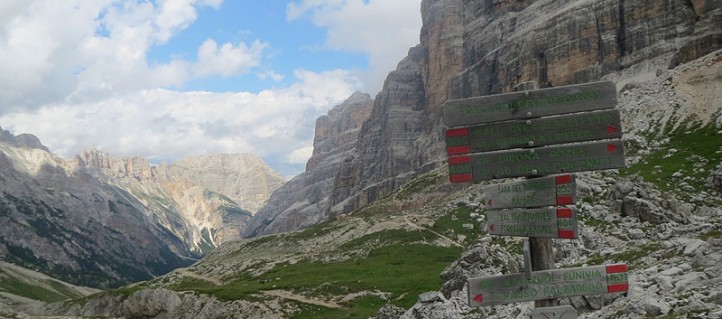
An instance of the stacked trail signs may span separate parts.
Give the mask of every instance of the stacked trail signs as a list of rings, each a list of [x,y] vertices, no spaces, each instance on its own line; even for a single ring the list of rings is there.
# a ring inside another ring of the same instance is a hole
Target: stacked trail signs
[[[453,183],[464,183],[503,178],[526,177],[530,179],[488,186],[484,190],[487,213],[487,230],[490,235],[541,238],[577,239],[577,210],[572,206],[576,199],[575,177],[569,173],[625,167],[620,114],[616,108],[616,87],[610,81],[585,84],[457,100],[447,101],[444,108],[444,120],[449,128],[446,132],[446,139],[450,179]],[[482,306],[575,296],[628,291],[626,264],[539,271],[516,274],[469,279],[469,301],[471,306]],[[567,307],[539,308],[532,314],[533,318],[576,318],[576,311]]]

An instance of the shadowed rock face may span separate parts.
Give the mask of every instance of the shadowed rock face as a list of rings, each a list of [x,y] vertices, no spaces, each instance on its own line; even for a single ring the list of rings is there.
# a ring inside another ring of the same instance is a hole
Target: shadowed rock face
[[[157,168],[141,157],[116,158],[99,150],[84,151],[69,162],[52,154],[34,136],[25,134],[16,136],[0,129],[0,259],[48,274],[72,283],[104,288],[148,279],[187,265],[223,242],[238,239],[252,213],[241,206],[259,207],[284,180],[256,156],[223,154],[190,157],[173,164],[164,164]]]
[[[629,0],[486,0],[470,1],[454,0],[438,1],[424,0],[421,5],[423,25],[418,46],[410,49],[409,54],[387,78],[382,91],[376,97],[369,117],[361,126],[356,141],[348,141],[354,147],[343,160],[333,158],[340,165],[319,171],[320,164],[336,155],[320,152],[310,160],[302,182],[296,180],[273,196],[273,200],[251,224],[245,236],[250,236],[297,229],[355,209],[387,195],[416,175],[443,163],[445,156],[440,110],[445,100],[509,92],[518,84],[535,80],[540,88],[590,82],[622,72],[653,72],[693,60],[722,47],[722,12],[720,0],[695,1],[685,0],[655,1]],[[323,180],[323,185],[330,185],[331,169],[336,170],[331,193],[322,200],[315,194],[325,187],[314,188],[312,180]],[[316,129],[322,137],[316,144],[322,148],[333,132]]]

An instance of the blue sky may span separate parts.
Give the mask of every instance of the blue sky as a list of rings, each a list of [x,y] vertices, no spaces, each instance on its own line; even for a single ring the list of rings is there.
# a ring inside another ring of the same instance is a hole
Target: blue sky
[[[69,158],[86,149],[97,148],[117,156],[143,156],[155,163],[170,162],[190,155],[213,153],[251,153],[259,156],[288,178],[302,172],[311,153],[315,120],[357,90],[375,95],[380,89],[386,76],[418,41],[420,26],[420,0],[295,0],[291,1],[193,0],[3,0],[0,4],[0,91],[0,126],[16,134],[27,133],[36,135],[57,155]]]

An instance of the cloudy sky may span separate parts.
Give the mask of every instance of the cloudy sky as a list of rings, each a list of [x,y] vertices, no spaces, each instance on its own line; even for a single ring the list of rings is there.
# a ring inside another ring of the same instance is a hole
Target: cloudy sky
[[[287,178],[302,172],[311,153],[315,119],[358,90],[376,95],[386,76],[419,40],[421,0],[154,0],[0,0],[0,127],[16,134],[33,133],[57,155],[69,158],[84,149],[98,148],[117,156],[143,156],[155,163],[168,162],[195,154],[218,153],[252,153],[259,156]]]

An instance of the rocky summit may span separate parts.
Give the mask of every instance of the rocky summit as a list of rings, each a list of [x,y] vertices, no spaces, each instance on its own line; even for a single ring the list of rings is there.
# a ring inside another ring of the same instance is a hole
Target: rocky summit
[[[626,159],[625,168],[577,173],[578,238],[552,240],[553,268],[560,269],[622,263],[627,264],[629,291],[558,298],[558,303],[575,307],[581,318],[722,318],[722,187],[722,5],[721,1],[563,0],[510,1],[500,0],[425,0],[421,2],[423,24],[419,43],[388,77],[382,90],[374,99],[359,92],[317,122],[314,154],[305,172],[278,189],[249,222],[241,240],[224,243],[192,266],[149,280],[80,299],[54,303],[14,305],[10,311],[21,315],[42,316],[185,318],[348,318],[413,319],[530,318],[532,301],[471,308],[467,279],[524,272],[523,243],[522,238],[488,235],[485,187],[502,181],[489,181],[473,184],[450,183],[441,113],[447,100],[511,92],[518,86],[534,82],[539,89],[597,81],[614,82],[621,119]]]
[[[352,211],[385,196],[415,177],[445,163],[441,110],[446,100],[510,92],[520,84],[534,82],[538,88],[555,87],[608,79],[622,86],[631,79],[648,77],[701,57],[722,47],[722,14],[720,0],[699,1],[679,0],[658,2],[622,0],[584,1],[495,1],[430,0],[421,2],[422,26],[420,41],[389,75],[382,90],[373,101],[356,107],[342,120],[332,122],[354,124],[328,137],[333,131],[324,127],[328,120],[341,115],[337,112],[319,120],[315,148],[328,149],[330,140],[345,139],[345,144],[336,144],[339,151],[311,159],[305,173],[290,182],[287,188],[273,196],[271,205],[252,220],[245,236],[252,236],[302,228],[325,219]],[[338,170],[335,164],[320,165],[324,160],[343,164]],[[327,185],[333,185],[333,192],[318,192]],[[357,94],[345,104],[359,104]]]
[[[190,264],[222,242],[240,238],[241,231],[251,217],[251,209],[259,207],[273,190],[285,181],[259,159],[249,155],[221,155],[192,157],[176,163],[153,167],[143,157],[116,158],[97,150],[86,151],[68,161],[53,155],[36,137],[26,134],[15,136],[4,130],[0,131],[0,259],[41,272],[72,283],[104,288],[151,278]],[[244,182],[253,186],[240,187]],[[199,174],[211,180],[199,179]]]

